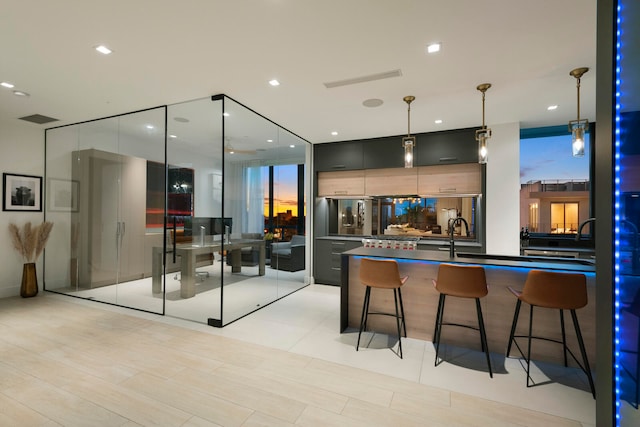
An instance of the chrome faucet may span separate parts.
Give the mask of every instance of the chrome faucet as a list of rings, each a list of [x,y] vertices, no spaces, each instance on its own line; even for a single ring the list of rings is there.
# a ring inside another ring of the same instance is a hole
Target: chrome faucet
[[[589,223],[595,223],[596,218],[594,217],[593,217],[584,221],[579,225],[575,239],[577,241],[579,241],[581,238],[581,233],[584,226]],[[591,234],[593,235],[593,231]]]
[[[456,224],[460,222],[464,223],[467,235],[469,235],[469,227],[467,222],[464,218],[460,217],[450,218],[448,222],[448,226],[449,230],[448,230],[450,237],[450,248],[449,250],[450,258],[455,258],[454,235],[454,231]]]

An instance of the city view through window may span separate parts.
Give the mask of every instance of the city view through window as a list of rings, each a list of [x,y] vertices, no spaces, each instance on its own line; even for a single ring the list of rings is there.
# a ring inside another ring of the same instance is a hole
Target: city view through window
[[[585,155],[581,157],[573,157],[571,147],[571,135],[567,132],[558,135],[522,138],[520,142],[520,228],[528,228],[529,232],[556,234],[576,234],[580,223],[590,217],[590,143],[589,132],[585,136]],[[590,232],[585,228],[585,232]]]
[[[265,234],[272,233],[275,240],[289,241],[294,234],[304,234],[299,232],[301,227],[304,227],[305,213],[305,207],[299,216],[299,205],[298,192],[299,180],[303,180],[304,176],[299,176],[299,170],[298,165],[294,164],[289,165],[283,165],[267,167],[263,167],[264,211],[264,226]],[[270,185],[270,167],[273,172],[272,181],[272,188]],[[272,217],[270,214],[272,207]]]

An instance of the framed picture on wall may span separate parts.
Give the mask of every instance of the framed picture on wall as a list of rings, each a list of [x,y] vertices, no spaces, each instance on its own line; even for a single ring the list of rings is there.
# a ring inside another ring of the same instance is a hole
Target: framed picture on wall
[[[8,173],[3,173],[3,211],[42,211],[42,177],[38,176],[23,175]]]
[[[48,208],[50,211],[65,212],[78,212],[79,185],[79,181],[51,178],[48,181],[48,195],[47,199],[48,203]]]

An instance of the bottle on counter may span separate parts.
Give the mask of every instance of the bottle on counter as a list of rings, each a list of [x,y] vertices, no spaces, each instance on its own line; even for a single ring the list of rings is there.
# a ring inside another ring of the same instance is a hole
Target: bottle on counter
[[[528,227],[525,227],[523,237],[523,247],[529,247],[529,243],[530,237]]]

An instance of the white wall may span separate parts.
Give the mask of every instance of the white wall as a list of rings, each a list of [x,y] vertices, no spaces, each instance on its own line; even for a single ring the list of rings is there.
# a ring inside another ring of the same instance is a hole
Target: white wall
[[[14,119],[0,119],[0,148],[2,152],[0,159],[0,170],[4,173],[10,173],[40,176],[44,178],[44,131],[43,127]],[[43,212],[10,212],[0,211],[0,298],[19,295],[24,260],[13,248],[8,230],[8,223],[13,222],[20,226],[29,221],[35,224],[42,222],[44,217]],[[36,264],[39,288],[42,289],[42,256]]]
[[[486,170],[486,192],[484,196],[486,200],[486,253],[491,254],[519,255],[520,251],[519,231],[520,205],[519,191],[520,173],[519,151],[520,145],[520,128],[519,123],[500,124],[492,127],[492,137],[488,142],[489,155]]]

